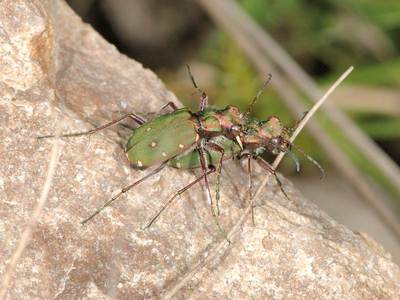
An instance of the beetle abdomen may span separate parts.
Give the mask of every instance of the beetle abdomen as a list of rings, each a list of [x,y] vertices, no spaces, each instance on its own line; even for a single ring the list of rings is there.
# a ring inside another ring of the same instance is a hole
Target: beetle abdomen
[[[144,168],[159,164],[168,160],[189,149],[196,141],[197,133],[195,129],[197,124],[193,121],[191,113],[186,107],[165,115],[160,116],[146,123],[134,130],[126,146],[126,154],[128,159],[135,167]]]

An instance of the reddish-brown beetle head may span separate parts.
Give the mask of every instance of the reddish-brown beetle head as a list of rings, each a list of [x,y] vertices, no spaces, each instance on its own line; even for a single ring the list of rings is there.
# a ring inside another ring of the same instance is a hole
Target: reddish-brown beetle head
[[[280,120],[276,117],[272,116],[265,122],[261,125],[258,134],[261,139],[261,146],[269,151],[273,154],[276,155],[282,152],[288,153],[296,163],[296,168],[299,172],[300,168],[299,162],[296,156],[292,153],[291,149],[292,147],[302,154],[310,161],[320,170],[321,174],[321,178],[325,176],[324,171],[320,164],[307,154],[300,148],[294,144],[290,142],[289,130],[281,124]]]
[[[280,120],[276,117],[272,116],[265,122],[260,126],[259,131],[260,138],[262,139],[262,143],[264,147],[274,154],[278,154],[281,152],[286,152],[289,148],[290,144],[289,140],[289,136],[285,127],[281,124]]]

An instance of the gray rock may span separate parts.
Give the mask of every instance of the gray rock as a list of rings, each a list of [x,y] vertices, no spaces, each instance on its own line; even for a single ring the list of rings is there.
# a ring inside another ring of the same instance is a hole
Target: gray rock
[[[125,158],[120,142],[127,137],[127,130],[117,127],[89,137],[62,139],[62,151],[46,207],[32,236],[31,242],[20,260],[8,295],[8,299],[71,299],[75,298],[96,299],[116,298],[129,299],[156,297],[170,293],[194,267],[196,263],[211,254],[219,254],[177,290],[175,298],[315,299],[400,299],[400,271],[382,247],[365,235],[354,233],[336,222],[302,196],[287,180],[283,181],[291,201],[283,197],[272,179],[263,193],[256,210],[256,227],[248,218],[231,244],[217,253],[213,252],[216,245],[224,241],[216,227],[201,187],[195,187],[176,201],[149,230],[141,230],[152,215],[171,194],[194,178],[193,172],[166,169],[140,185],[83,227],[80,222],[124,186],[143,176],[147,171],[132,170]],[[62,1],[8,1],[0,2],[0,196],[0,279],[4,274],[6,266],[18,242],[22,231],[38,199],[45,179],[51,144],[50,140],[37,140],[36,135],[52,134],[60,121],[65,132],[80,131],[106,122],[124,113],[132,111],[139,113],[156,112],[168,101],[177,101],[152,72],[121,54],[75,15]],[[228,231],[242,215],[246,206],[246,173],[240,165],[230,162],[224,166],[220,223]],[[257,182],[265,176],[257,169]]]

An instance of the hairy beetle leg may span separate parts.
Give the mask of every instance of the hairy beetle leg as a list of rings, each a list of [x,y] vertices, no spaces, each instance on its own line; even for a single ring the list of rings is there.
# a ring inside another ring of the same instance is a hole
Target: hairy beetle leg
[[[199,153],[199,158],[204,178],[206,189],[207,194],[208,202],[210,206],[212,215],[216,217],[216,213],[215,213],[213,201],[210,189],[207,173],[208,166],[207,165],[206,154],[204,150],[204,140],[201,140],[201,141],[197,149],[198,149]]]
[[[254,227],[255,225],[254,206],[253,201],[253,196],[252,192],[253,188],[252,169],[252,159],[251,155],[248,155],[248,177],[248,181],[249,199],[249,203],[251,203],[251,213],[252,223]]]
[[[147,229],[151,227],[152,225],[159,217],[168,207],[178,196],[180,196],[194,185],[202,180],[206,176],[211,174],[215,172],[217,170],[214,168],[212,168],[202,175],[194,180],[171,196],[165,203],[157,212],[151,219],[149,223],[143,229]],[[229,244],[232,242],[228,239],[226,232],[223,230],[215,216],[213,216],[215,219],[216,224],[220,232]]]
[[[217,215],[220,215],[219,201],[220,199],[220,180],[222,168],[222,165],[225,151],[223,147],[222,147],[217,144],[210,142],[208,142],[206,146],[212,149],[221,153],[221,156],[218,163],[217,170],[217,174],[216,193],[216,207]]]
[[[218,220],[218,218],[216,212],[215,212],[211,193],[208,178],[208,173],[206,164],[207,160],[206,159],[206,155],[204,150],[205,142],[206,141],[202,140],[198,148],[199,153],[199,157],[205,183],[206,186],[207,196],[209,199],[209,203],[211,208],[211,212],[217,226],[219,230],[224,237],[226,241],[230,244],[231,242],[228,238],[226,233],[221,226]],[[213,173],[216,170],[214,166],[207,166],[210,168],[212,167]],[[218,213],[219,215],[219,209],[217,206]],[[220,168],[223,167],[221,163]],[[213,144],[211,143],[210,143],[206,145]]]
[[[281,191],[288,200],[290,200],[287,194],[283,188],[283,186],[281,180],[279,179],[275,170],[269,163],[260,157],[257,157],[257,161],[262,168],[269,172],[273,174],[276,180]]]
[[[187,190],[197,183],[201,181],[206,175],[204,174],[194,180],[171,196],[168,200],[158,211],[151,219],[149,223],[145,226],[145,229],[148,229],[158,218],[161,214],[174,200],[174,199],[182,194]],[[206,172],[207,176],[208,175],[212,173],[215,172],[215,168],[213,168]]]
[[[179,109],[178,108],[174,103],[170,101],[171,102],[169,102],[162,106],[158,114],[159,115],[161,115],[161,112],[167,107],[169,107],[173,110],[171,111],[175,111]]]
[[[94,133],[102,130],[117,124],[127,118],[130,118],[134,120],[138,125],[142,125],[147,122],[147,120],[141,116],[134,113],[128,113],[130,114],[126,114],[119,118],[103,125],[88,131],[80,132],[73,133],[60,135],[59,137],[74,137],[86,135],[90,135]],[[49,138],[53,138],[56,136],[54,135],[45,135],[47,136],[42,136],[36,137],[39,139]]]
[[[163,169],[166,165],[165,163],[164,163],[140,179],[133,183],[125,187],[117,194],[99,208],[92,214],[81,222],[82,225],[86,224],[89,221],[107,207],[109,206],[122,195],[138,184],[142,182],[147,179],[153,175],[154,175]]]

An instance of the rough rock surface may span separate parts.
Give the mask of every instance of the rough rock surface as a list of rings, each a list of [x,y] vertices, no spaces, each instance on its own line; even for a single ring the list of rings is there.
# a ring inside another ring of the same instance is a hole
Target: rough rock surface
[[[190,271],[198,260],[207,256],[222,239],[211,216],[201,187],[196,187],[176,201],[148,231],[141,229],[152,214],[172,193],[195,177],[191,172],[166,169],[130,192],[111,208],[107,209],[85,227],[78,223],[122,187],[141,177],[147,172],[134,170],[127,163],[120,145],[120,135],[126,138],[126,131],[119,127],[93,136],[62,140],[62,152],[48,202],[30,243],[19,263],[8,295],[8,299],[95,299],[108,298],[131,299],[160,296],[169,291]],[[57,123],[61,122],[64,131],[77,131],[101,124],[125,112],[155,112],[168,101],[177,101],[152,72],[119,53],[73,13],[64,2],[57,0],[39,1],[5,0],[0,2],[0,124],[0,280],[40,193],[44,181],[51,145],[49,140],[36,141],[36,135],[53,133]],[[281,196],[272,180],[265,190],[256,212],[256,227],[247,219],[231,246],[223,248],[217,259],[204,267],[175,294],[175,298],[294,299],[400,299],[400,271],[380,245],[364,235],[352,232],[336,222],[299,194],[289,182],[284,183],[292,201]],[[243,213],[246,194],[246,174],[239,165],[228,163],[222,178],[223,188],[221,224],[228,231]]]

